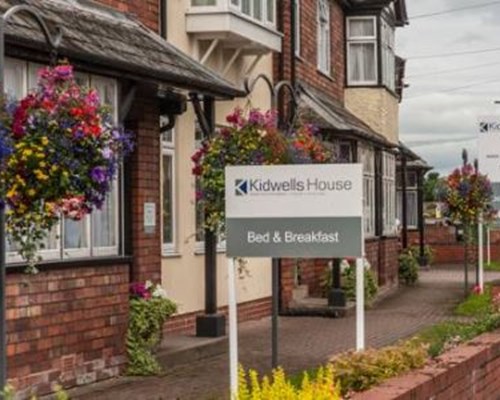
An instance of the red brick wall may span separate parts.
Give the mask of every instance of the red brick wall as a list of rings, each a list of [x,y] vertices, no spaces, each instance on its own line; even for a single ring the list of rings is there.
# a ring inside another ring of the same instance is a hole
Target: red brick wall
[[[421,369],[396,378],[391,379],[379,386],[370,390],[353,396],[352,400],[372,400],[376,399],[393,400],[431,399],[456,400],[480,399],[487,400],[499,399],[500,393],[500,330],[493,333],[483,335],[466,344],[456,348],[439,357],[437,361]]]
[[[136,137],[135,149],[130,161],[131,167],[130,188],[132,192],[131,214],[132,220],[132,242],[134,262],[132,270],[132,281],[144,281],[148,279],[158,282],[161,280],[161,228],[160,214],[161,210],[160,195],[160,148],[159,111],[156,99],[149,97],[146,88],[137,94],[136,100],[132,106],[133,113],[128,124],[129,128],[135,133]],[[144,205],[147,201],[156,204],[156,227],[154,233],[145,233],[144,226]]]
[[[434,264],[439,264],[462,263],[464,260],[464,246],[463,242],[457,242],[456,237],[456,228],[452,226],[433,225],[426,225],[424,238],[425,244],[430,246],[434,251]],[[490,235],[491,245],[491,260],[500,261],[500,230],[493,230]],[[410,244],[418,245],[419,241],[419,237],[418,232],[410,232],[409,239]],[[473,257],[472,262],[477,253],[473,252]],[[486,248],[485,253],[486,258]]]
[[[296,58],[296,79],[304,82],[343,102],[343,94],[345,79],[345,60],[344,19],[342,8],[337,1],[331,1],[330,15],[331,21],[331,76],[327,76],[319,71],[317,67],[317,10],[316,1],[302,1],[300,9],[300,21],[301,25],[300,44],[300,57]],[[284,36],[283,45],[285,80],[290,80],[291,66],[290,0],[284,0],[283,27]],[[275,81],[279,80],[277,67],[280,59],[280,55],[275,55],[274,63],[275,67]]]
[[[15,387],[39,393],[48,393],[52,383],[61,383],[67,386],[86,384],[118,375],[125,362],[124,349],[124,337],[127,326],[129,266],[120,265],[72,268],[41,272],[37,275],[28,275],[17,273],[8,273],[7,278],[6,294],[8,343],[7,347],[8,363],[8,376]]]
[[[96,0],[97,2],[113,8],[122,12],[133,14],[152,30],[158,33],[159,27],[159,0]]]
[[[239,323],[252,320],[257,320],[271,315],[271,297],[238,304],[238,321]],[[196,316],[205,314],[202,310],[198,312],[190,313],[174,316],[168,320],[164,327],[164,332],[167,334],[195,334],[196,326]],[[219,312],[226,315],[228,311],[226,306],[218,309]]]

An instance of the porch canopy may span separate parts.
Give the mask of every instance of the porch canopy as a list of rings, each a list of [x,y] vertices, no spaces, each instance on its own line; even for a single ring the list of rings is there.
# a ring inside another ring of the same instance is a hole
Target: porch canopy
[[[371,143],[379,147],[390,149],[396,147],[382,135],[377,133],[366,124],[349,111],[338,101],[302,83],[298,83],[298,90],[300,94],[298,108],[299,116],[303,119],[313,123],[320,129],[326,132],[331,131],[335,133],[340,133],[344,138],[360,139]]]
[[[38,10],[52,32],[57,23],[64,33],[58,52],[58,58],[66,57],[76,66],[95,73],[142,82],[155,83],[221,98],[230,98],[240,96],[244,93],[166,41],[133,17],[115,10],[87,0],[26,0],[22,2],[14,0],[0,0],[0,12],[4,13],[12,6],[22,4],[30,5]],[[34,20],[26,13],[19,13],[8,22],[5,29],[6,55],[46,63],[49,59],[50,50],[41,31]]]

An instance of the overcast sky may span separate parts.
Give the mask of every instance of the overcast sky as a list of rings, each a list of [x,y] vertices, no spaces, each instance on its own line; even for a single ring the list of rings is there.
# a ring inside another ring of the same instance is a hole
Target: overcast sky
[[[411,18],[419,15],[493,2],[493,0],[406,0],[410,19],[410,25],[397,31],[397,53],[407,59],[406,82],[411,86],[405,90],[400,115],[400,137],[441,173],[447,173],[461,163],[461,149],[467,147],[471,159],[477,156],[477,119],[479,115],[500,114],[500,105],[493,105],[494,100],[500,100],[500,1],[490,6],[425,18]],[[495,51],[449,57],[417,58],[422,56],[469,51],[474,51],[499,48]],[[454,69],[458,70],[444,73],[438,73]]]

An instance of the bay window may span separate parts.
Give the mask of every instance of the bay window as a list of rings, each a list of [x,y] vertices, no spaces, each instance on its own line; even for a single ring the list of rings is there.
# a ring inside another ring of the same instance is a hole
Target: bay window
[[[377,28],[377,17],[373,16],[353,16],[346,19],[347,73],[347,84],[353,86],[365,86],[382,84],[390,90],[394,92],[396,83],[395,58],[395,34],[394,27],[389,24],[384,18],[380,18],[380,35]],[[378,69],[380,64],[381,70]]]
[[[300,52],[301,40],[300,36],[301,34],[300,23],[301,25],[301,15],[300,0],[293,0],[295,16],[295,24],[293,28],[294,29],[295,49],[295,54],[296,56],[300,56]]]
[[[119,251],[119,203],[118,180],[115,181],[101,209],[94,211],[79,221],[62,218],[46,236],[39,251],[39,256],[44,260],[65,260],[75,258],[118,255]],[[28,91],[37,87],[37,74],[42,65],[6,57],[5,68],[5,87],[7,96],[18,99],[26,95]],[[114,120],[117,121],[117,98],[118,94],[116,80],[79,72],[74,75],[80,85],[94,87],[99,94],[102,103],[110,106],[113,111]],[[6,248],[7,252],[7,262],[23,262],[16,250],[16,245],[7,238]]]
[[[364,218],[363,222],[365,235],[369,237],[375,235],[375,154],[373,148],[366,145],[359,145],[359,159],[363,166],[363,214]]]
[[[317,0],[317,65],[318,69],[325,74],[329,75],[331,71],[331,62],[330,27],[330,5],[328,0]]]
[[[236,9],[243,14],[262,23],[274,25],[275,23],[275,0],[231,0],[230,4],[232,8]],[[215,4],[209,4],[212,5],[217,5]]]
[[[377,44],[376,21],[376,17],[351,17],[347,19],[347,32],[348,84],[353,85],[362,85],[377,84]]]

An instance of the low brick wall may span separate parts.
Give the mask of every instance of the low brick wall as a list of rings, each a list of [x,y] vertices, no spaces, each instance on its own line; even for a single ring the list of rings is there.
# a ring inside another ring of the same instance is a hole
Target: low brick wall
[[[125,264],[72,268],[42,271],[37,275],[27,275],[19,273],[11,273],[7,274],[6,297],[8,378],[21,395],[24,391],[42,394],[50,392],[51,384],[60,383],[67,387],[86,384],[118,375],[126,361],[124,353],[128,313],[128,296],[129,266]]]
[[[425,244],[430,246],[434,251],[434,265],[463,263],[464,259],[464,246],[463,242],[457,242],[456,229],[454,226],[445,226],[444,225],[425,225]],[[490,234],[490,239],[491,243],[490,248],[492,260],[500,261],[500,230],[492,230]],[[409,233],[409,243],[413,245],[418,245],[419,241],[419,234],[416,230]],[[470,256],[475,257],[475,252]],[[470,261],[474,261],[472,258]],[[486,247],[485,252],[486,255]]]
[[[413,400],[428,399],[451,400],[496,400],[500,398],[500,330],[479,337],[468,343],[451,350],[438,358],[436,362],[423,368],[400,377],[391,379],[379,386],[368,391],[354,395],[352,400]]]
[[[238,323],[254,320],[257,320],[271,315],[271,297],[267,297],[243,303],[238,304]],[[199,312],[188,313],[174,316],[167,321],[164,326],[164,334],[195,334],[196,326],[196,316],[203,315],[203,311],[197,311]],[[219,312],[227,315],[228,311],[227,306],[218,308]]]

